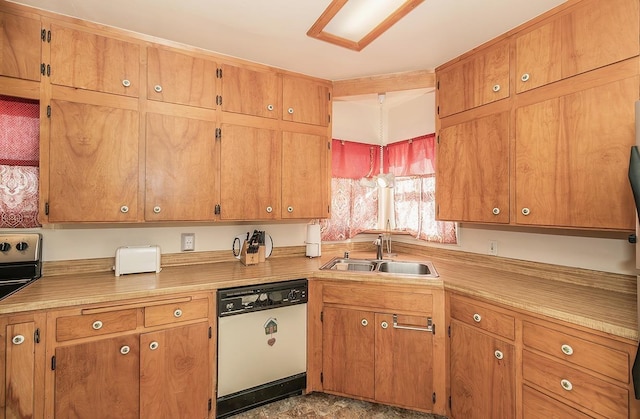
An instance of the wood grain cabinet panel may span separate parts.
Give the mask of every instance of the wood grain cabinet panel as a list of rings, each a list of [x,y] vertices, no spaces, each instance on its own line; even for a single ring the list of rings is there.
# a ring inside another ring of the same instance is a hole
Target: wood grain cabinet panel
[[[515,195],[517,224],[624,230],[631,230],[635,227],[633,198],[628,184],[627,171],[630,147],[635,143],[634,126],[634,102],[638,99],[639,77],[634,76],[521,107],[516,108]]]
[[[140,90],[139,80],[140,66],[140,46],[135,43],[100,35],[90,32],[66,27],[53,22],[51,26],[51,84],[133,97],[138,97]]]
[[[148,47],[147,52],[147,76],[148,80],[147,93],[147,98],[151,100],[214,109],[216,105],[216,63],[212,60],[171,50]]]
[[[29,18],[8,13],[0,12],[0,75],[28,80],[40,81],[41,48],[42,42],[40,35],[41,23],[39,19]]]
[[[183,116],[147,113],[146,126],[145,221],[184,221],[213,220],[215,216],[217,171],[216,158],[215,122]]]
[[[175,323],[200,319],[204,319],[208,318],[209,301],[206,299],[197,299],[190,301],[178,303],[173,303],[154,306],[145,307],[144,318],[145,327],[155,326]]]
[[[502,112],[466,121],[443,128],[439,131],[437,148],[438,158],[436,181],[437,218],[441,220],[452,220],[474,222],[501,223],[509,223],[509,112]]]
[[[104,222],[133,221],[137,220],[138,194],[138,154],[139,116],[138,111],[114,107],[59,100],[51,100],[51,128],[49,142],[49,222]]]
[[[222,111],[238,113],[273,119],[279,119],[282,113],[280,105],[280,84],[278,74],[272,71],[264,71],[225,64],[221,66],[222,72]]]
[[[56,340],[60,342],[94,336],[99,336],[119,332],[134,330],[137,325],[137,313],[136,309],[125,309],[93,314],[84,314],[69,316],[58,317],[56,320]]]
[[[614,0],[606,2],[595,0],[581,2],[567,12],[551,19],[529,31],[516,35],[516,91],[520,93],[550,83],[636,56],[640,53],[639,5],[637,0]]]
[[[282,83],[282,119],[286,121],[324,126],[328,126],[330,122],[329,118],[330,112],[330,88],[326,85],[310,79],[299,77],[284,75]]]
[[[510,93],[509,82],[509,41],[502,41],[497,45],[470,57],[438,73],[437,78],[438,100],[438,114],[441,118],[509,97]]]
[[[522,403],[523,419],[591,419],[592,417],[568,406],[560,402],[525,385],[523,389]]]
[[[4,401],[2,418],[31,418],[36,417],[36,402],[35,398],[36,388],[36,343],[34,336],[37,328],[35,322],[25,322],[23,323],[10,324],[6,326],[4,367]]]
[[[515,320],[513,316],[490,309],[485,306],[453,295],[450,300],[450,309],[451,317],[466,324],[511,340],[515,340]]]

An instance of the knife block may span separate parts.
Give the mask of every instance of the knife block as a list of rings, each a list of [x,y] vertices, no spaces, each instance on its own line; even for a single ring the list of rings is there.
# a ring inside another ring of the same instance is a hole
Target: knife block
[[[240,254],[240,261],[245,265],[251,265],[258,264],[259,262],[259,254],[258,252],[254,253],[248,253],[249,243],[245,240],[243,243],[242,248]]]

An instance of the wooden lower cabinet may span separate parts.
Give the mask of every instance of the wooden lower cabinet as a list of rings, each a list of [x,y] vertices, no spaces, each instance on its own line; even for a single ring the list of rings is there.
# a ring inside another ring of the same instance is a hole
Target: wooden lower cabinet
[[[507,419],[515,417],[515,395],[516,391],[515,370],[515,349],[513,344],[494,337],[457,321],[451,321],[451,332],[450,371],[451,393],[451,414],[453,418],[466,419],[502,418]]]
[[[567,419],[571,418],[578,419],[588,419],[593,417],[587,415],[564,404],[533,389],[525,385],[523,388],[523,399],[522,403],[523,413],[523,419]]]

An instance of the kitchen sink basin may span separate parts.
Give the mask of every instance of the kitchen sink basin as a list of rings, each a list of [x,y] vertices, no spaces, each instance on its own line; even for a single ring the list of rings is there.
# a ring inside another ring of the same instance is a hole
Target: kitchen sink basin
[[[319,269],[324,270],[357,271],[364,272],[374,272],[394,274],[412,275],[416,275],[424,277],[435,278],[439,276],[432,263],[427,261],[420,262],[412,261],[402,261],[369,259],[358,259],[342,258],[336,257],[328,262]]]

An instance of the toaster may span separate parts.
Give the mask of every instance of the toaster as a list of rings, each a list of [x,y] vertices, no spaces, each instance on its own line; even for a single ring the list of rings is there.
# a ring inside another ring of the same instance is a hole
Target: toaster
[[[116,276],[135,273],[154,272],[160,272],[161,268],[161,256],[160,247],[156,245],[147,245],[145,246],[125,246],[116,248],[115,264],[114,268]]]

